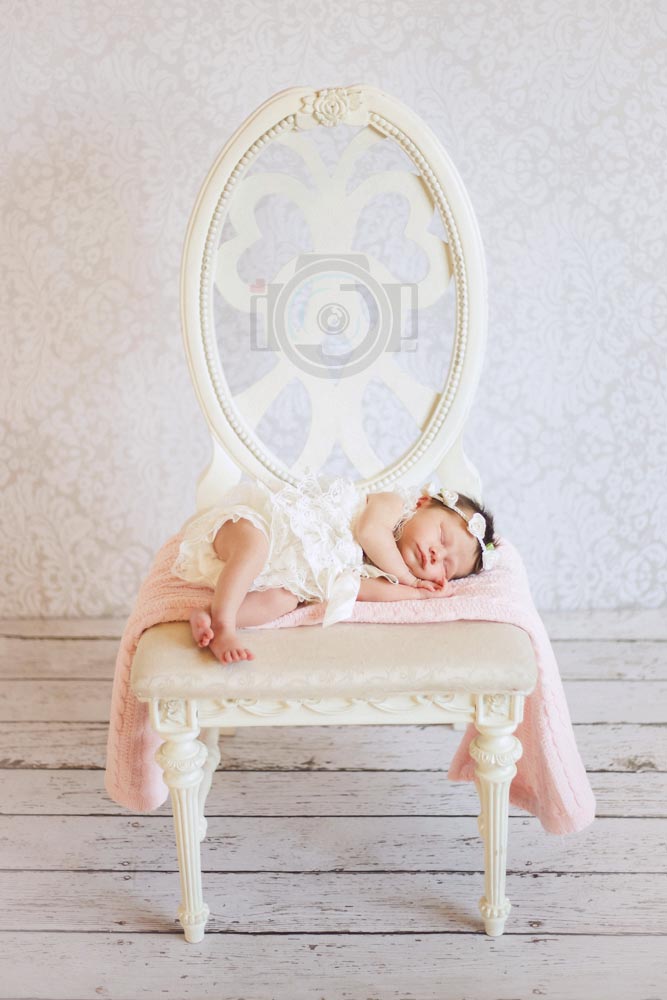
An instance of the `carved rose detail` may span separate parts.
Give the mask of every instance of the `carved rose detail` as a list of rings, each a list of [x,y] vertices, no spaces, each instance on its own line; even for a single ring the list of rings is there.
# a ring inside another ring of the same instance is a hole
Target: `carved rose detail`
[[[314,116],[320,124],[330,127],[335,126],[347,120],[350,115],[362,108],[362,91],[345,88],[334,88],[317,91],[314,95],[302,100],[302,114]]]
[[[488,715],[507,715],[509,707],[509,699],[507,695],[501,694],[493,694],[491,695],[484,695],[484,705]]]
[[[186,719],[185,704],[182,700],[166,700],[160,702],[159,711],[161,724],[171,723],[179,725],[184,724]]]

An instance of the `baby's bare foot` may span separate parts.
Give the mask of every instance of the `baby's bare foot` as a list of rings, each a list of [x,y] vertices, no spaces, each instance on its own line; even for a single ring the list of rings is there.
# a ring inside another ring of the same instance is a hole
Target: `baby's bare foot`
[[[193,636],[198,645],[203,648],[209,645],[214,636],[214,633],[211,627],[211,619],[209,614],[203,609],[198,609],[193,611],[190,617],[190,622]]]
[[[234,662],[239,660],[254,659],[254,654],[248,649],[242,646],[237,636],[236,632],[232,629],[224,629],[220,628],[216,630],[215,635],[209,646],[215,657],[222,663],[227,663]]]

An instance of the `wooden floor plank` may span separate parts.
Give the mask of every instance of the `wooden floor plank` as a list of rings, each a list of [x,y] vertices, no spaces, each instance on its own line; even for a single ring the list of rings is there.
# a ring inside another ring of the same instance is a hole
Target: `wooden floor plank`
[[[425,771],[440,772],[446,770],[462,735],[447,727],[434,725],[411,727],[385,726],[354,726],[281,727],[279,734],[269,728],[256,727],[237,730],[235,736],[221,738],[222,758],[220,768],[227,771],[242,770],[339,771],[356,770]],[[7,722],[0,726],[0,768],[75,769],[105,769],[108,723]],[[667,771],[667,725],[612,724],[574,724],[575,738],[584,764],[589,771]]]
[[[373,817],[226,817],[212,817],[202,847],[202,871],[477,871],[483,868],[483,853],[475,817],[386,816],[381,819]],[[65,870],[173,870],[175,863],[172,817],[153,814],[139,817],[72,817],[64,816],[0,817],[0,843],[4,869]],[[525,871],[667,873],[667,819],[598,819],[582,832],[564,838],[546,834],[535,817],[525,816],[509,819],[508,871]]]
[[[168,996],[186,1000],[366,1000],[518,1000],[542,996],[554,1000],[663,1000],[667,972],[664,937],[650,935],[616,936],[582,935],[506,935],[494,940],[483,934],[290,934],[264,935],[229,933],[207,935],[201,945],[188,945],[180,934],[150,934],[46,933],[8,932],[1,935],[0,946],[13,960],[3,977],[3,995],[14,1000],[89,1000],[101,996],[109,1000],[138,1000]]]
[[[587,642],[600,638],[623,641],[644,640],[667,641],[667,607],[657,608],[616,608],[605,610],[585,610],[568,612],[543,610],[539,611],[551,641],[561,639]]]
[[[449,782],[442,771],[323,771],[293,772],[226,771],[218,769],[208,797],[206,811],[208,816],[352,815],[379,816],[393,815],[476,816],[479,811],[479,800],[473,783]],[[107,797],[100,771],[80,770],[27,770],[15,769],[2,772],[3,793],[0,799],[0,815],[128,815],[128,811]],[[626,773],[593,773],[588,775],[597,803],[596,814],[600,817],[667,817],[667,774],[649,771]],[[172,813],[168,799],[156,812],[160,814]],[[510,805],[510,816],[526,816],[521,810]]]
[[[128,616],[121,618],[23,618],[10,617],[0,618],[0,636],[5,637],[55,639],[70,638],[98,639],[103,638],[120,640],[130,614],[128,607]]]
[[[339,933],[440,932],[479,933],[482,925],[477,903],[484,886],[481,873],[283,873],[205,873],[204,895],[211,912],[207,932],[240,931],[247,933]],[[177,931],[178,877],[175,872],[1,872],[0,877],[0,931],[88,931],[123,930],[128,933]],[[649,925],[654,933],[667,935],[667,875],[634,874],[631,891],[626,874],[560,873],[509,873],[506,888],[512,907],[505,934],[529,934],[539,929],[540,934],[642,934]]]

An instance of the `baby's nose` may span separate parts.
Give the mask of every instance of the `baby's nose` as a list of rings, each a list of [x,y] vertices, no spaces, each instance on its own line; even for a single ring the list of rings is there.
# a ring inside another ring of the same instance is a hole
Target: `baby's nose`
[[[433,566],[437,563],[442,561],[444,557],[444,553],[438,553],[434,547],[430,547],[429,551],[430,561]],[[444,576],[444,570],[443,573]]]

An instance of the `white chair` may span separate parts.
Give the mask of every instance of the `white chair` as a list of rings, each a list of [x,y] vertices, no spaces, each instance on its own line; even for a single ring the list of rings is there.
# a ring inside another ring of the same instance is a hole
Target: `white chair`
[[[245,121],[222,150],[199,193],[186,236],[181,275],[182,321],[188,364],[213,441],[213,458],[197,485],[198,512],[244,475],[275,487],[296,481],[307,468],[351,477],[369,492],[438,478],[441,485],[481,499],[480,477],[463,452],[462,433],[479,377],[486,336],[486,272],[478,226],[460,177],[434,134],[412,110],[376,88],[362,85],[321,91],[293,88],[274,95]],[[505,893],[509,790],[522,749],[514,733],[538,676],[532,645],[525,630],[498,622],[460,622],[405,625],[339,623],[325,630],[318,626],[254,630],[248,642],[257,659],[224,669],[194,645],[187,621],[156,625],[143,633],[134,656],[131,684],[138,699],[149,702],[151,725],[165,738],[157,754],[172,801],[182,896],[178,915],[188,942],[202,941],[209,910],[202,897],[200,842],[206,833],[205,802],[218,761],[220,727],[308,725],[443,724],[462,728],[471,721],[480,733],[471,745],[481,806],[479,830],[484,842],[485,890],[479,905],[487,935],[501,935],[511,906]],[[277,260],[259,263],[256,253],[268,217]],[[395,246],[398,219],[417,255],[416,261]],[[426,691],[410,673],[415,663],[433,679]],[[451,316],[451,340],[442,332]]]

